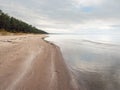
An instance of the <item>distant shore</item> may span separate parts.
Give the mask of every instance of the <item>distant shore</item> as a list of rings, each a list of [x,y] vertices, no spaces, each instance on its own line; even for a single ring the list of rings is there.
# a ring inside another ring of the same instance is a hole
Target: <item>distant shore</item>
[[[67,67],[65,63],[61,53],[58,47],[53,44],[47,42],[42,39],[47,36],[45,35],[18,35],[20,36],[14,35],[16,36],[0,36],[0,90],[79,90]]]

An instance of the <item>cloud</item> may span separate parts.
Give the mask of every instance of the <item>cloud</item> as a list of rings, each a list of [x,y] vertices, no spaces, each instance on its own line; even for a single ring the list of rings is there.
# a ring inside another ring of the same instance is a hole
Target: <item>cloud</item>
[[[71,32],[89,29],[111,29],[116,28],[115,25],[120,25],[120,12],[118,11],[120,7],[120,1],[118,0],[0,0],[0,8],[11,15],[23,20],[39,28],[44,29],[49,32],[63,32],[63,31],[67,32]]]
[[[99,5],[106,0],[72,0],[75,5],[80,6],[94,6]]]

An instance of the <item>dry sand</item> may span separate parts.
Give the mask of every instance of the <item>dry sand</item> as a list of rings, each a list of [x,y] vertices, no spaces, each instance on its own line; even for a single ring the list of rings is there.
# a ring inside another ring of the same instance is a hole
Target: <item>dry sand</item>
[[[67,67],[64,61],[59,48],[56,46],[43,40],[42,38],[46,36],[44,35],[23,35],[21,36],[0,36],[0,90],[78,90],[78,88]]]

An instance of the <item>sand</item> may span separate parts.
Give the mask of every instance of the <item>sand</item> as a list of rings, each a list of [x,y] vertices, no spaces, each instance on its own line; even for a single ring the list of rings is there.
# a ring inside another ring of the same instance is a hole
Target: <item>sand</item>
[[[55,45],[51,43],[49,43],[42,39],[42,38],[47,37],[44,35],[23,35],[19,36],[0,36],[0,90],[79,90],[74,79],[71,74],[66,64],[65,63],[59,48]]]

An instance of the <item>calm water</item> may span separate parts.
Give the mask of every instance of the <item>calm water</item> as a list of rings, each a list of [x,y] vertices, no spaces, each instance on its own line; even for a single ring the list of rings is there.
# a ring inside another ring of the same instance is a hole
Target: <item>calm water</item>
[[[61,34],[57,35],[49,35],[49,37],[45,39],[54,43],[60,47],[63,54],[64,58],[75,78],[79,84],[81,90],[120,90],[120,35],[114,34],[105,35],[101,34],[97,35],[85,34],[86,35],[81,34],[73,35],[64,35]]]

